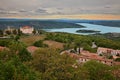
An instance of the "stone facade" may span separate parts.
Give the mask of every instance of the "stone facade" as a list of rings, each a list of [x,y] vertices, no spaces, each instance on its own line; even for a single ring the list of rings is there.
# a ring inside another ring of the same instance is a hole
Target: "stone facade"
[[[80,64],[84,63],[88,61],[93,60],[97,61],[101,63],[106,64],[110,66],[116,65],[120,65],[120,62],[116,62],[112,60],[108,59],[105,59],[99,56],[99,55],[95,56],[91,56],[96,54],[90,53],[92,55],[83,55],[81,52],[81,55],[75,54],[76,53],[71,53],[68,51],[64,51],[60,53],[62,54],[60,55],[65,54],[66,54],[75,59],[76,59],[77,63]],[[84,50],[84,52],[85,52],[85,51]]]
[[[115,55],[120,55],[120,50],[116,50],[108,48],[104,48],[100,47],[97,49],[97,53],[98,55],[102,54]]]
[[[25,27],[21,27],[20,30],[21,31],[23,32],[21,33],[28,34],[32,34],[34,30],[34,28],[29,26],[23,26]]]

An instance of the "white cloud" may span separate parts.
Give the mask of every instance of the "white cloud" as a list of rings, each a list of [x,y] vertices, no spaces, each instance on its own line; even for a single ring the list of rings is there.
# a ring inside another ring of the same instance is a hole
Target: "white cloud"
[[[0,9],[0,14],[4,15],[4,13],[9,14],[16,14],[27,15],[25,14],[34,15],[46,15],[63,14],[108,14],[106,13],[111,14],[120,14],[120,0],[0,0],[0,8],[5,8],[5,10]]]

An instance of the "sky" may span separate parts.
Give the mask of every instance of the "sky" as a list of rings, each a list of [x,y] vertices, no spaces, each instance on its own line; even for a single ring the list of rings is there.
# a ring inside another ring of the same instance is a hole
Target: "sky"
[[[79,19],[120,19],[120,0],[0,0],[0,18],[31,18],[44,19],[51,18],[49,19],[62,18]]]

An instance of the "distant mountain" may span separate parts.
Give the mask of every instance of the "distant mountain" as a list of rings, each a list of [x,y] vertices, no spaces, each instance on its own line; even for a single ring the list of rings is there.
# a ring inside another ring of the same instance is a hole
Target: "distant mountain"
[[[114,27],[120,27],[120,20],[86,20],[72,19],[57,19],[59,20],[54,20],[60,22],[74,23],[87,23],[94,24],[107,26]]]
[[[103,37],[114,40],[120,41],[120,33],[106,33],[104,34],[98,33],[94,34],[91,35]]]
[[[120,27],[120,20],[87,20],[73,19],[50,19],[46,20],[36,19],[13,19],[1,18],[0,21],[0,29],[4,29],[8,26],[12,26],[13,27],[18,28],[22,26],[25,26],[26,25],[35,27],[37,29],[44,29],[59,28],[80,28],[85,26],[82,26],[75,23],[87,23],[101,25],[113,27]]]
[[[27,26],[32,26],[37,29],[44,29],[59,28],[80,28],[85,27],[74,23],[60,22],[59,22],[52,20],[39,20],[25,19],[0,19],[0,29],[4,29],[8,27],[6,26],[10,26],[16,28],[20,28],[18,27],[29,25]]]

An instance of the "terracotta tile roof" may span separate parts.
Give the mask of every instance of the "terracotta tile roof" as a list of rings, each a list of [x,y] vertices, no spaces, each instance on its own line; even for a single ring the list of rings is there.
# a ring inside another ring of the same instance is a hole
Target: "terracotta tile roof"
[[[116,50],[108,48],[104,48],[100,47],[97,49],[98,54],[99,52],[103,53],[114,54],[120,54],[120,50]]]
[[[88,51],[83,51],[80,53],[84,56],[85,56],[97,59],[102,59],[104,58],[100,56],[96,53],[92,53]]]
[[[120,62],[114,62],[114,65],[120,65]]]
[[[98,49],[105,50],[114,50],[109,48],[98,47]]]
[[[34,46],[30,46],[28,48],[27,46],[27,50],[31,53],[33,53],[39,48]]]
[[[75,53],[71,53],[69,51],[66,50],[66,51],[63,51],[61,55],[63,54],[66,54],[69,55],[70,57],[77,59],[78,61],[79,59],[95,60],[104,63],[111,66],[111,65],[120,65],[120,62],[116,62],[111,59],[104,59],[104,58],[94,53],[90,53],[89,51],[83,51],[84,53],[82,53],[81,55],[75,54]],[[86,53],[85,53],[86,52]]]
[[[32,28],[29,26],[24,26],[21,28],[26,29]]]
[[[120,58],[120,57],[113,55],[113,59]]]
[[[6,47],[4,47],[0,46],[0,51],[6,49]]]

